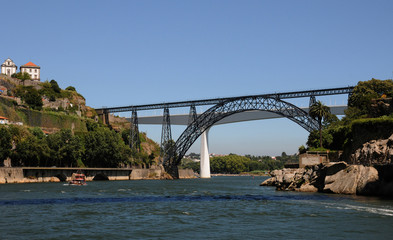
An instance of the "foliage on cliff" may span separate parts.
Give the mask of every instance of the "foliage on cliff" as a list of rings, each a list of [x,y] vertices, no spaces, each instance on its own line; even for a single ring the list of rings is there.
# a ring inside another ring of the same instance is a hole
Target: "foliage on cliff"
[[[384,80],[372,79],[368,81],[359,82],[355,88],[348,102],[348,109],[346,112],[346,117],[350,119],[366,118],[375,117],[380,117],[385,115],[389,115],[393,113],[393,108],[392,104],[390,104],[393,97],[393,80]],[[383,103],[385,102],[389,105],[385,108],[376,106],[379,102]]]
[[[0,155],[3,159],[7,157],[11,157],[12,166],[34,166],[49,167],[53,166],[62,167],[117,167],[124,166],[131,163],[131,150],[124,142],[119,134],[104,127],[99,127],[91,131],[80,133],[73,135],[71,131],[64,129],[56,133],[46,136],[40,128],[33,128],[27,129],[21,126],[9,125],[11,126],[0,126],[0,132],[2,135],[0,142],[1,147]],[[16,146],[12,150],[12,141]]]
[[[372,79],[369,81],[359,82],[348,101],[349,103],[345,118],[325,124],[322,130],[322,144],[326,149],[335,150],[344,150],[344,161],[349,155],[353,151],[364,143],[373,139],[388,138],[393,132],[393,80],[382,80]],[[310,133],[307,144],[310,149],[317,148],[320,146],[319,141],[319,133],[317,131]]]
[[[133,165],[148,166],[158,163],[159,151],[158,145],[148,138],[145,133],[140,133],[141,145],[141,150],[133,153],[129,147],[129,130],[130,124],[125,119],[115,118],[113,126],[116,132],[103,125],[92,120],[97,114],[93,109],[85,106],[85,98],[76,91],[75,87],[69,86],[63,91],[55,80],[47,81],[27,86],[12,78],[2,79],[1,85],[7,87],[7,93],[11,93],[11,97],[0,97],[0,115],[9,118],[10,122],[19,124],[23,123],[24,127],[11,125],[1,128],[2,137],[0,137],[0,164],[6,157],[11,157],[13,166],[59,166],[118,167]],[[46,137],[41,129],[48,130],[50,134]],[[15,143],[15,148],[11,150],[10,144]],[[23,102],[18,106],[18,96]],[[47,105],[42,105],[44,99]],[[11,141],[7,136],[11,135]],[[82,112],[82,117],[78,116]]]

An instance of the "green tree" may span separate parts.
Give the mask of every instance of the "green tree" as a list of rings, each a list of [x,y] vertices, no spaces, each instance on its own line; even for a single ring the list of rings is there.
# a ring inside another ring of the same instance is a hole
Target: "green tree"
[[[231,155],[219,157],[213,157],[211,160],[211,171],[214,173],[227,173],[236,174],[250,170],[250,164],[251,162],[249,158],[232,154]]]
[[[103,127],[95,131],[89,132],[85,135],[84,140],[85,145],[84,160],[85,165],[89,167],[118,167],[122,164],[128,163],[130,159],[131,151],[129,147],[125,145],[120,135],[113,131]]]
[[[348,109],[345,114],[352,119],[364,117],[378,117],[384,115],[389,115],[393,109],[391,108],[384,111],[378,111],[373,114],[375,107],[372,103],[378,99],[382,100],[383,98],[387,100],[393,97],[393,80],[379,80],[374,78],[368,81],[360,81],[354,89],[353,93],[349,99]],[[390,106],[392,104],[390,99]]]
[[[78,162],[80,162],[82,158],[84,150],[83,142],[79,136],[73,136],[71,130],[67,129],[62,129],[61,131],[54,134],[49,135],[47,138],[47,143],[50,150],[50,156],[53,165],[60,167],[74,167],[78,166]]]
[[[76,93],[76,91],[75,87],[71,86],[69,86],[64,90],[75,91]]]
[[[17,144],[15,149],[13,152],[11,157],[12,161],[12,166],[46,166],[48,161],[48,151],[47,146],[43,140],[37,139],[34,135],[29,135]]]
[[[12,77],[20,79],[24,83],[25,80],[30,80],[31,78],[30,74],[26,72],[20,72],[12,74]]]
[[[43,105],[41,94],[34,88],[33,88],[30,86],[24,87],[26,86],[19,86],[16,90],[16,95],[20,97],[27,105],[33,109],[37,110],[41,110]]]
[[[320,144],[321,149],[323,147],[322,144],[322,120],[327,118],[331,115],[330,110],[330,108],[324,105],[321,101],[318,101],[310,107],[310,109],[309,114],[312,118],[317,120],[319,125]]]
[[[61,93],[61,89],[58,84],[55,80],[51,80],[50,82],[51,86],[54,91],[54,92],[59,93]]]
[[[4,126],[0,126],[0,161],[2,161],[8,158],[11,154],[12,144],[11,145],[12,138],[11,134],[9,130],[9,129]]]
[[[45,136],[45,135],[41,128],[39,127],[32,127],[34,128],[29,128],[30,133],[32,134],[39,139],[43,139]]]

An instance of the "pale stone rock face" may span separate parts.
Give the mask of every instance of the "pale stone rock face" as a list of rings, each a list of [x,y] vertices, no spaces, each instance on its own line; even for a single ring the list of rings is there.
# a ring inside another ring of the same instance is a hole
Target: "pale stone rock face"
[[[283,175],[283,183],[287,183],[289,184],[293,182],[294,180],[294,176],[296,175],[292,173],[288,173],[288,174]]]
[[[324,192],[329,192],[347,194],[356,194],[357,183],[358,177],[358,173],[359,171],[358,166],[351,166],[347,168],[342,170],[341,170],[336,173],[332,175],[326,175],[325,179],[325,183]]]
[[[276,186],[277,190],[293,190],[303,192],[315,192],[319,191],[343,194],[355,194],[370,195],[378,193],[380,185],[380,181],[377,170],[373,167],[367,167],[360,165],[349,165],[344,162],[337,163],[331,163],[323,165],[314,166],[310,168],[289,169],[277,170],[271,172],[272,177],[266,180],[259,185],[264,186]],[[385,192],[389,190],[391,188],[386,188]]]
[[[297,190],[300,192],[317,192],[318,190],[317,188],[309,183],[304,183],[306,184],[302,184],[300,188]]]
[[[377,140],[373,140],[363,144],[363,146],[355,151],[351,156],[351,162],[355,164],[361,164],[367,166],[378,164],[382,165],[383,164],[391,164],[393,161],[393,134],[387,139]]]
[[[375,168],[371,167],[367,167],[360,165],[352,165],[348,167],[337,172],[336,174],[327,176],[325,178],[325,184],[324,191],[329,192],[345,194],[367,194],[372,187],[372,185],[378,181],[378,172]]]
[[[357,186],[356,193],[359,194],[367,194],[367,196],[370,192],[374,192],[374,188],[373,184],[376,183],[379,179],[378,171],[373,167],[366,167],[360,166],[362,167],[360,172],[358,181]]]
[[[270,177],[272,178],[269,178],[264,181],[259,185],[261,186],[274,186],[275,182],[276,182],[276,178],[274,177]]]

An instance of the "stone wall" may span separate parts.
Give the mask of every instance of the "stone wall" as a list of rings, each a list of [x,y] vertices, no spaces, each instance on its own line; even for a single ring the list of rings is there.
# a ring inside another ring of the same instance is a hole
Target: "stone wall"
[[[328,162],[327,155],[315,154],[310,154],[307,153],[299,155],[299,166],[300,168],[304,168],[306,166],[318,165],[319,164]]]
[[[22,168],[15,168],[1,167],[0,170],[0,184],[9,183],[18,183],[24,180],[23,172]]]
[[[87,181],[100,180],[131,180],[154,179],[164,179],[169,178],[168,176],[161,167],[157,167],[149,169],[136,169],[118,168],[114,169],[102,168],[88,168],[84,169],[74,168],[45,168],[23,167],[25,168],[0,167],[0,184],[9,183],[22,183],[45,182],[61,182],[59,181],[67,182],[71,180],[72,173],[76,173],[80,169],[86,176]],[[179,169],[179,179],[197,178],[192,170],[193,169]]]
[[[168,177],[165,173],[163,168],[157,166],[149,169],[135,169],[131,172],[130,179],[133,180],[156,179],[164,179]],[[178,170],[179,174],[179,179],[187,179],[196,178],[195,174],[192,169],[180,169]]]

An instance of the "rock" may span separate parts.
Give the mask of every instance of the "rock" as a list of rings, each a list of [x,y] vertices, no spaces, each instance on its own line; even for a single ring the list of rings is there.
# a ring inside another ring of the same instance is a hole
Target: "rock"
[[[342,194],[370,194],[374,192],[377,186],[378,176],[378,172],[375,168],[371,167],[367,167],[360,165],[351,165],[346,168],[339,171],[334,174],[327,174],[325,178],[325,185],[323,189],[324,192],[330,192]]]
[[[304,183],[304,185],[303,183],[297,191],[302,192],[318,192],[318,188],[317,188],[309,183]]]
[[[261,186],[275,186],[276,178],[274,177],[270,177],[272,178],[269,178],[264,181],[259,185]]]
[[[344,162],[339,162],[337,163],[329,163],[325,165],[326,171],[326,176],[329,176],[334,175],[338,172],[348,167],[348,164]]]
[[[334,174],[326,175],[325,180],[325,185],[323,189],[324,192],[330,192],[344,194],[356,194],[357,183],[358,177],[358,171],[359,173],[358,167],[354,165],[339,171]]]
[[[360,171],[357,185],[356,194],[365,195],[370,195],[375,193],[378,189],[378,183],[379,177],[377,169],[373,167],[368,167],[358,166],[361,167]]]
[[[283,175],[283,183],[286,184],[291,184],[294,180],[295,174],[293,173],[287,173]]]
[[[393,161],[393,134],[388,139],[372,140],[368,142],[363,144],[361,148],[357,149],[351,156],[350,159],[353,164],[361,164],[366,166],[370,166],[378,164],[380,165],[387,164],[391,164]]]

